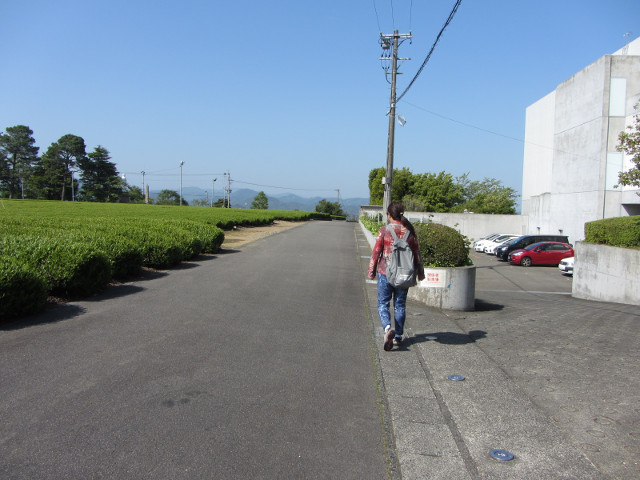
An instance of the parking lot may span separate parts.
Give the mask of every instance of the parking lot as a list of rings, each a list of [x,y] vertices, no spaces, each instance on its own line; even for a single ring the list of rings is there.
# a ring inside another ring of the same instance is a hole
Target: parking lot
[[[476,297],[484,290],[501,291],[543,292],[557,294],[570,294],[572,286],[572,277],[561,274],[556,266],[538,266],[524,267],[497,260],[495,256],[476,252],[472,250],[470,257],[477,268],[476,277]]]
[[[470,333],[477,347],[514,381],[562,433],[566,440],[591,461],[607,479],[640,478],[640,355],[636,342],[640,335],[640,313],[637,306],[577,299],[571,296],[572,277],[563,275],[555,266],[523,267],[498,261],[494,256],[473,252],[471,256],[477,268],[476,285],[476,312],[452,312],[445,314],[462,331]]]

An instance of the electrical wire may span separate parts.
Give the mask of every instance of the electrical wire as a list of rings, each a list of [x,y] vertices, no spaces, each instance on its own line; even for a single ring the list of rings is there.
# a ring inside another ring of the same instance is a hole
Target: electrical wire
[[[570,152],[565,150],[561,150],[551,146],[524,140],[525,139],[510,136],[460,121],[432,111],[406,101],[405,104],[432,115],[466,127],[475,129],[487,133],[521,143],[525,145],[529,145],[550,150],[554,152],[580,158],[585,158],[590,159],[594,158],[593,156]],[[600,118],[595,118],[577,126],[580,126],[586,124],[599,119]]]
[[[255,186],[271,188],[288,190],[305,191],[335,191],[335,189],[316,189],[296,188],[286,187],[269,185],[265,185],[248,182],[240,180],[231,179],[231,181],[236,183]]]
[[[436,38],[427,56],[416,74],[409,84],[405,89],[401,95],[397,97],[396,102],[397,104],[408,91],[417,79],[421,73],[428,62],[430,58],[446,28],[450,23],[455,15],[460,5],[462,0],[457,0],[449,16]]]
[[[372,0],[373,4],[374,12],[375,12],[376,20],[379,32],[382,32],[381,26],[380,24],[378,12],[376,6],[375,0]]]
[[[392,25],[395,30],[395,20],[394,9],[393,0],[390,0],[391,13],[392,21]]]

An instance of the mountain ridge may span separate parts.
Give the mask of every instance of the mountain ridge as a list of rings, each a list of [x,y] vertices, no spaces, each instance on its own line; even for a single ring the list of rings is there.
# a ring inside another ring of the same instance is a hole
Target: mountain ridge
[[[314,211],[317,204],[324,199],[330,202],[335,202],[338,198],[325,196],[303,197],[292,193],[270,194],[266,193],[270,210],[289,210]],[[231,206],[234,208],[250,208],[255,196],[260,192],[250,189],[243,188],[231,191]],[[359,213],[359,209],[361,205],[367,205],[370,199],[363,197],[354,197],[352,198],[340,198],[340,204],[347,215],[358,218]],[[191,206],[195,200],[200,200],[211,201],[206,190],[198,187],[182,187],[182,193],[183,197]],[[149,195],[154,200],[160,192],[151,190]],[[216,199],[223,197],[216,194]]]

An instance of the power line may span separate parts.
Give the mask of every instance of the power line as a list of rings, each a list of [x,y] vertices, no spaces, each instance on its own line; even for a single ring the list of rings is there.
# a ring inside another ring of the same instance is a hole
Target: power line
[[[416,74],[409,84],[405,89],[402,94],[398,96],[396,102],[399,102],[402,98],[408,91],[421,73],[424,68],[428,62],[430,58],[446,28],[450,23],[455,15],[460,5],[462,0],[457,0],[449,16],[436,38],[427,56]]]
[[[529,145],[538,147],[553,151],[557,153],[569,155],[576,157],[587,158],[594,158],[593,156],[570,152],[565,150],[561,150],[552,146],[541,144],[525,140],[521,138],[514,137],[461,121],[446,116],[405,101],[405,104],[435,116],[466,127],[471,128],[487,133],[521,143],[525,145]],[[597,120],[597,117],[582,124],[583,125],[591,122]]]
[[[378,30],[380,32],[382,31],[379,19],[378,11],[377,10],[375,0],[372,0],[373,4],[374,11],[375,13]]]
[[[392,26],[395,30],[395,18],[393,0],[390,0],[391,13],[392,21]]]
[[[241,184],[256,186],[270,188],[282,189],[286,190],[307,191],[335,191],[335,189],[315,189],[299,188],[295,188],[279,186],[267,185],[259,184],[238,180],[232,179],[233,182]]]

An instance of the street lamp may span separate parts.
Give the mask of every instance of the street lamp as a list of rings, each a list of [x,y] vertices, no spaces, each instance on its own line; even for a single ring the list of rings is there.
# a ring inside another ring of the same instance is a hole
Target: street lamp
[[[182,206],[182,168],[184,161],[181,161],[180,164],[180,206]]]
[[[214,192],[215,182],[217,179],[218,178],[213,178],[212,183],[212,192],[211,203],[211,207],[213,207],[214,199]]]

